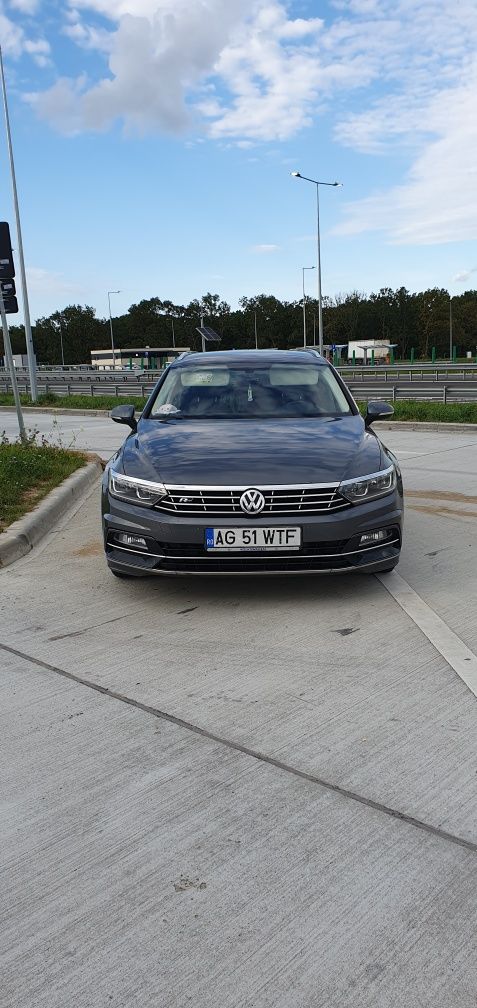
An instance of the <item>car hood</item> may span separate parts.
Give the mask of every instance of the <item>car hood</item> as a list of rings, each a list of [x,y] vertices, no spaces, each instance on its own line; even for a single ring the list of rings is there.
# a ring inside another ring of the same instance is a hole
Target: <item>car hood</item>
[[[168,485],[195,486],[254,486],[338,482],[344,479],[379,471],[383,467],[381,444],[374,434],[365,430],[362,418],[356,415],[342,418],[292,418],[285,420],[170,420],[166,422],[144,419],[139,420],[137,432],[127,437],[115,465],[129,475],[162,482]]]

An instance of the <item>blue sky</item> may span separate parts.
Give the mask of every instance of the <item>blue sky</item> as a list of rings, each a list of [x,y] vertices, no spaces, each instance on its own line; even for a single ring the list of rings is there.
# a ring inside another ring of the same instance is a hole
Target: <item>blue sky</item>
[[[405,285],[411,291],[439,285],[455,293],[477,288],[477,117],[474,110],[477,79],[477,9],[474,0],[338,0],[334,3],[274,0],[75,0],[0,0],[0,34],[5,60],[33,319],[73,302],[93,305],[101,317],[107,313],[107,289],[122,289],[113,302],[118,313],[143,297],[157,296],[184,304],[210,290],[236,305],[240,296],[266,292],[287,300],[301,297],[301,267],[316,263],[314,188],[289,176],[293,169],[324,181],[340,180],[344,188],[321,189],[323,292],[329,295]],[[3,219],[13,220],[6,151],[0,140],[0,193]],[[316,292],[316,273],[307,273],[307,292]]]

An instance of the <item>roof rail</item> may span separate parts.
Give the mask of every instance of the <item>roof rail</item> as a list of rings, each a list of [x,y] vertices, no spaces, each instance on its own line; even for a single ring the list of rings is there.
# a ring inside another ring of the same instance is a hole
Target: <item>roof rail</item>
[[[195,352],[196,351],[188,350],[178,355],[172,363],[176,363],[176,362],[181,360],[182,359],[186,356],[190,355],[190,354]]]
[[[302,347],[298,347],[299,350],[312,353],[313,354],[321,359],[325,359],[323,356],[316,347],[308,346],[304,346]]]

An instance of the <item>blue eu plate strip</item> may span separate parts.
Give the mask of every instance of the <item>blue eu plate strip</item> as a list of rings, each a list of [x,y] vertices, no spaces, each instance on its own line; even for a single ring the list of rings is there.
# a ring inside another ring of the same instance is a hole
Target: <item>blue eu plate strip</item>
[[[214,532],[213,528],[206,528],[206,548],[213,548],[214,544]]]

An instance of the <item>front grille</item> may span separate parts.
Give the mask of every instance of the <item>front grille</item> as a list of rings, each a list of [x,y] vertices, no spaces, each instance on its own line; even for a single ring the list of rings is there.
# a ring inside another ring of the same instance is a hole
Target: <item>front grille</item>
[[[272,488],[256,487],[262,491],[265,501],[265,506],[258,516],[301,514],[314,514],[333,513],[352,506],[338,491],[338,484],[289,487],[285,486]],[[244,512],[240,505],[240,498],[246,488],[226,488],[168,487],[167,495],[156,504],[156,509],[165,513],[192,516],[210,516],[231,517],[235,515],[244,517]]]
[[[215,555],[206,550],[204,545],[192,544],[184,544],[157,542],[158,553],[167,559],[171,558],[176,559],[203,559],[208,562]],[[305,554],[310,557],[323,555],[330,556],[339,555],[346,546],[347,540],[316,543],[305,543],[300,550],[293,551],[293,559],[299,559]],[[264,555],[257,552],[241,554],[242,558],[251,559],[253,563],[262,559]],[[283,559],[284,553],[269,551],[265,556],[274,561],[278,557]],[[231,554],[228,552],[221,555],[215,554],[220,560],[230,558]],[[288,557],[292,555],[291,550],[286,556]]]

